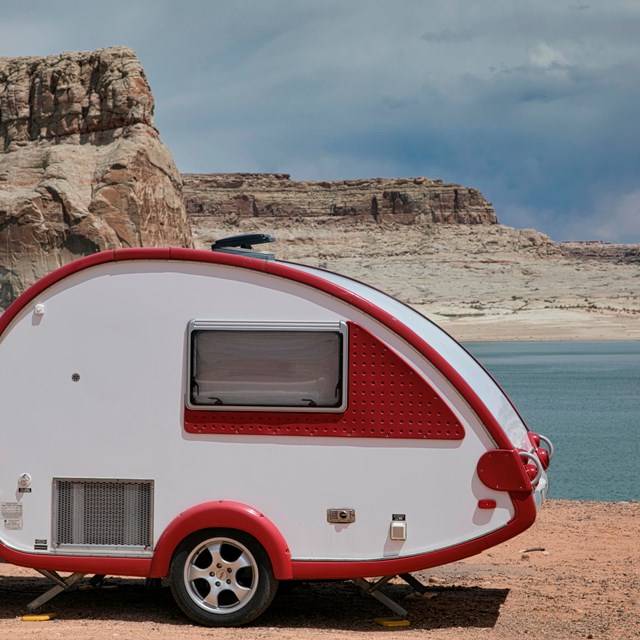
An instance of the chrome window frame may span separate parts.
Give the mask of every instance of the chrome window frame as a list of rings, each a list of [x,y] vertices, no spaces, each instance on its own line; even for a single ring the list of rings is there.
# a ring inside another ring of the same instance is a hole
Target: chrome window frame
[[[347,409],[348,403],[348,327],[346,321],[326,322],[289,322],[275,321],[271,322],[247,321],[218,321],[198,319],[193,319],[188,323],[187,348],[187,363],[185,399],[185,406],[190,409],[201,411],[267,412],[318,413],[342,413]],[[194,360],[194,350],[193,333],[200,331],[217,331],[263,331],[286,332],[316,332],[339,333],[341,337],[341,360],[340,366],[341,400],[339,405],[330,407],[322,406],[251,405],[212,405],[196,404],[191,401]]]

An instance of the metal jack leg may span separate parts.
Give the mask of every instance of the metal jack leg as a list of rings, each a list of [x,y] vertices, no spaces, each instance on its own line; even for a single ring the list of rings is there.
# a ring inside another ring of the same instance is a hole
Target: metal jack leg
[[[415,577],[408,573],[400,574],[399,577],[412,587],[416,592],[422,595],[427,592],[428,588],[415,578]]]
[[[378,590],[396,576],[392,575],[383,577],[374,582],[370,582],[363,578],[357,578],[352,580],[354,584],[361,588],[366,593],[372,596],[391,610],[395,614],[403,618],[407,616],[408,611],[399,605],[383,593]],[[404,576],[400,576],[405,580]]]
[[[46,592],[26,605],[29,611],[34,611],[49,601],[57,595],[68,589],[82,579],[85,574],[81,573],[74,573],[64,579],[56,571],[42,570],[36,570],[56,584]]]

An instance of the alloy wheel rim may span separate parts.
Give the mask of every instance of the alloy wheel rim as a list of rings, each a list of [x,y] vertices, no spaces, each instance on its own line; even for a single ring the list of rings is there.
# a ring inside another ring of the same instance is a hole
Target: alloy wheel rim
[[[253,555],[246,546],[233,539],[222,537],[216,537],[204,541],[191,551],[185,563],[184,574],[184,582],[190,597],[199,608],[215,614],[229,614],[239,610],[247,605],[257,590],[258,582],[258,565]]]

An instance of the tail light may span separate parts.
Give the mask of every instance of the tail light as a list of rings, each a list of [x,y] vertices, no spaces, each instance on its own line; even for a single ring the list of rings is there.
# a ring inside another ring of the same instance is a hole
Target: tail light
[[[542,466],[545,470],[548,468],[553,456],[554,449],[550,440],[544,436],[531,432],[528,435],[531,443]]]

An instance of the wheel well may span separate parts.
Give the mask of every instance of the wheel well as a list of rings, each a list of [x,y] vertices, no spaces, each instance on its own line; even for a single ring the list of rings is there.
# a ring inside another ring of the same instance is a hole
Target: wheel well
[[[263,546],[258,539],[251,534],[243,530],[236,527],[231,527],[211,526],[193,531],[179,541],[173,551],[169,565],[172,563],[174,558],[183,544],[190,539],[199,537],[202,534],[209,532],[212,536],[216,535],[221,536],[228,536],[232,537],[235,534],[241,534],[241,536],[246,536],[252,539],[256,543],[262,547]]]
[[[164,577],[168,575],[172,558],[180,544],[191,535],[207,529],[227,529],[237,531],[251,536],[266,552],[272,565],[274,576],[280,580],[291,579],[293,575],[289,548],[283,536],[274,524],[262,513],[245,504],[229,501],[215,501],[201,504],[191,508],[177,516],[167,527],[159,538],[154,551],[149,577]]]

